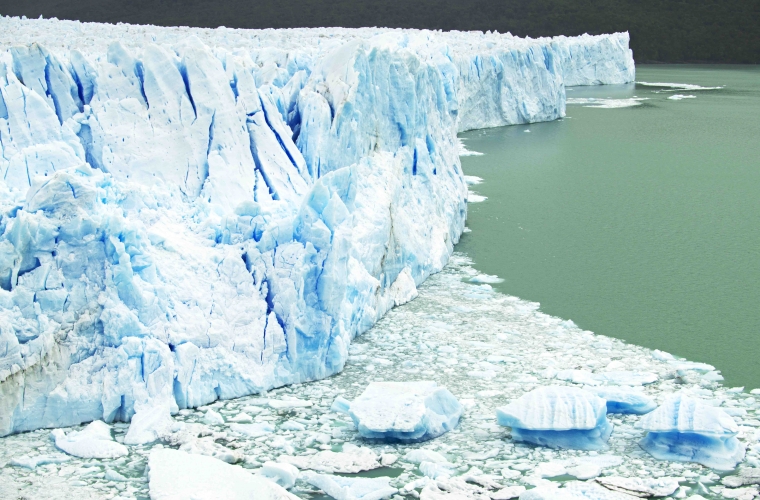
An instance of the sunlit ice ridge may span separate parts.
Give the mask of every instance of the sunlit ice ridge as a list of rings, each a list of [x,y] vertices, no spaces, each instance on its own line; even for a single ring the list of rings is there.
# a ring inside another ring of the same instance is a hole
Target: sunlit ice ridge
[[[558,119],[565,114],[565,86],[626,83],[635,79],[628,34],[522,39],[509,34],[364,28],[253,30],[176,28],[1,18],[0,26],[0,435],[39,428],[66,426],[93,420],[128,421],[142,409],[164,404],[172,411],[333,375],[345,366],[349,343],[393,307],[415,298],[417,285],[445,266],[465,226],[468,193],[458,157],[458,131]]]

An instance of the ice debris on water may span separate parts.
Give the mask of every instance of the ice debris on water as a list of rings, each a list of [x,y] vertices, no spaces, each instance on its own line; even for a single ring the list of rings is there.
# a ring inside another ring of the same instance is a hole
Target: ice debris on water
[[[71,431],[67,433],[61,429],[54,430],[51,434],[55,441],[56,447],[65,452],[76,457],[85,458],[112,459],[124,456],[129,453],[127,447],[113,440],[110,426],[101,421],[93,421],[80,431]]]
[[[280,457],[280,461],[294,465],[300,469],[307,469],[330,473],[355,473],[375,469],[381,466],[378,455],[370,448],[357,446],[349,443],[345,443],[341,452],[335,452],[331,450],[324,450],[312,455],[298,456],[294,456],[284,455]]]
[[[641,447],[656,458],[663,460],[685,461],[697,462],[709,467],[720,470],[732,470],[745,456],[745,447],[736,437],[740,430],[733,418],[720,408],[712,407],[703,400],[680,393],[667,398],[656,410],[642,417],[639,426],[649,433],[640,442]]]
[[[607,477],[597,478],[596,481],[609,489],[637,496],[647,496],[664,497],[669,496],[679,490],[679,478],[635,478],[612,476]]]
[[[152,500],[184,500],[188,499],[201,500],[261,498],[269,500],[298,500],[297,496],[291,494],[281,486],[261,476],[256,475],[242,468],[228,464],[214,458],[197,455],[192,455],[172,449],[162,448],[151,451],[148,463],[148,475],[150,487],[150,496]]]
[[[606,448],[606,443],[612,431],[612,426],[607,419],[605,401],[592,393],[579,388],[562,386],[539,387],[503,407],[497,409],[497,420],[500,425],[512,428],[512,438],[517,441],[524,441],[544,446],[586,450],[597,450]]]
[[[359,433],[365,438],[378,439],[388,439],[406,441],[424,441],[440,436],[456,427],[463,410],[456,398],[445,388],[432,381],[421,381],[417,382],[372,382],[361,395],[351,403],[348,412],[356,425]]]

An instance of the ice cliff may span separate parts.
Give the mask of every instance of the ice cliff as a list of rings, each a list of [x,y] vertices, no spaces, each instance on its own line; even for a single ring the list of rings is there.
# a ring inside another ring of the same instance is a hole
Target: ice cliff
[[[65,426],[96,419],[128,421],[149,404],[185,408],[327,376],[343,369],[349,343],[392,307],[414,298],[417,285],[445,265],[465,223],[467,192],[458,157],[456,131],[560,118],[565,112],[565,85],[632,82],[634,67],[627,34],[532,40],[497,34],[375,29],[211,30],[2,18],[0,23],[0,435],[42,427]]]

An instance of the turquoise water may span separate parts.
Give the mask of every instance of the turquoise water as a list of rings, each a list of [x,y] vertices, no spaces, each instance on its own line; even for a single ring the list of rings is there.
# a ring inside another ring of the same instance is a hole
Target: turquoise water
[[[464,235],[457,249],[470,254],[479,270],[505,279],[494,286],[504,292],[541,303],[542,311],[572,320],[585,329],[717,366],[730,386],[760,387],[760,117],[760,67],[720,66],[638,66],[636,82],[671,82],[723,88],[699,90],[634,85],[575,88],[567,90],[570,101],[611,98],[606,105],[626,105],[619,99],[641,98],[634,107],[598,108],[569,103],[565,119],[554,122],[467,132],[461,135],[467,148],[485,155],[462,157],[464,173],[484,179],[470,189],[489,198],[469,205],[468,226],[473,231]],[[675,94],[696,96],[679,100],[667,99]]]

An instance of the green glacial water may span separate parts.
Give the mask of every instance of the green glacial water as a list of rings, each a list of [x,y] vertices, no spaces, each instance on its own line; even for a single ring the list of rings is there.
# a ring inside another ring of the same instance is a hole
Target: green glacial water
[[[478,271],[504,278],[495,288],[512,295],[541,303],[543,312],[572,320],[582,328],[713,365],[722,371],[728,386],[760,387],[760,66],[657,66],[637,66],[637,82],[664,82],[723,88],[706,90],[678,89],[637,84],[568,89],[567,118],[555,122],[472,131],[460,135],[468,149],[485,154],[461,158],[465,174],[483,178],[483,182],[470,188],[488,200],[469,205],[468,228],[457,248],[474,259]],[[636,96],[638,106],[620,107]],[[676,94],[696,97],[677,100],[668,99]],[[586,107],[600,102],[608,107]]]

